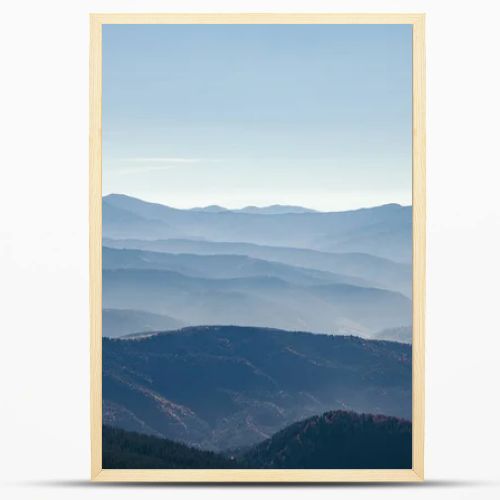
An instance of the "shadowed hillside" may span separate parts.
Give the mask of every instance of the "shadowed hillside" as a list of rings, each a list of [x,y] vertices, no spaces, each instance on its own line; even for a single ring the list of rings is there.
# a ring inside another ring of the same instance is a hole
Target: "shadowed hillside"
[[[208,451],[204,451],[171,441],[133,432],[129,432],[103,425],[102,433],[103,469],[196,469],[205,468],[209,469],[228,468],[233,467],[233,462],[226,457]]]
[[[332,411],[293,424],[276,433],[270,438],[242,452],[227,452],[223,454],[204,451],[174,441],[103,426],[103,469],[175,469],[179,468],[204,469],[248,468],[299,469],[409,469],[412,465],[411,422],[379,415],[358,414],[342,411]]]
[[[250,450],[241,458],[246,467],[257,468],[318,469],[408,469],[412,467],[412,431],[410,422],[396,418],[377,415],[358,414],[344,411],[332,411],[291,425]]]

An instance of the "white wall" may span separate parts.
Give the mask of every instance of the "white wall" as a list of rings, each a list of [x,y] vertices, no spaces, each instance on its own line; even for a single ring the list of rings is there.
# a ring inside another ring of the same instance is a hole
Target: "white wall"
[[[2,335],[0,366],[1,393],[0,470],[8,498],[63,498],[159,496],[170,494],[187,497],[193,490],[133,489],[84,485],[89,473],[88,241],[87,236],[88,12],[167,11],[294,11],[427,12],[428,61],[428,255],[426,472],[429,485],[407,488],[359,487],[338,491],[325,488],[306,489],[273,488],[275,498],[299,498],[308,494],[323,498],[337,492],[344,498],[399,498],[403,493],[410,498],[498,498],[498,454],[500,450],[498,376],[500,339],[499,316],[500,248],[499,167],[499,110],[498,1],[286,1],[108,1],[50,0],[29,2],[17,0],[2,5],[0,102],[2,134],[0,193],[0,294]],[[253,498],[269,489],[212,489],[194,491],[205,498]]]

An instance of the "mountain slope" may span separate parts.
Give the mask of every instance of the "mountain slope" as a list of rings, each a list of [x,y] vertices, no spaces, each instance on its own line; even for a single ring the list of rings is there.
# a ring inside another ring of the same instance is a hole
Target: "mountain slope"
[[[403,326],[387,329],[377,332],[371,336],[372,339],[379,340],[397,341],[399,342],[412,343],[412,338],[413,334],[411,326]]]
[[[352,253],[327,253],[313,250],[259,245],[244,243],[199,241],[178,239],[158,240],[116,239],[104,238],[102,243],[106,246],[121,249],[132,249],[181,254],[216,255],[239,255],[299,267],[329,272],[340,275],[347,275],[366,280],[380,287],[401,292],[411,297],[411,265],[396,263],[390,260],[366,254]]]
[[[377,415],[370,415],[341,411],[332,411],[293,424],[274,435],[269,439],[255,446],[242,457],[242,462],[248,467],[254,468],[299,469],[410,469],[412,465],[412,431],[411,422],[395,418]]]
[[[230,468],[234,465],[231,460],[212,452],[199,450],[170,440],[154,438],[155,437],[105,426],[102,427],[103,469],[217,469]]]
[[[168,316],[145,312],[146,311],[119,309],[103,309],[102,314],[102,332],[103,336],[112,338],[134,333],[155,331],[171,329],[177,329],[186,325],[184,323]]]
[[[109,237],[118,238],[128,237],[130,234],[153,235],[163,235],[163,237],[171,237],[178,238],[186,234],[181,230],[175,229],[165,221],[148,218],[123,208],[115,206],[104,198],[102,204],[102,212],[103,234]]]
[[[376,255],[382,255],[400,262],[410,263],[412,259],[412,249],[410,243],[412,240],[412,226],[410,220],[396,220],[392,219],[377,222],[371,225],[364,227],[362,231],[348,231],[342,234],[335,233],[323,235],[314,245],[325,251],[346,252],[355,252],[361,249],[366,253]]]
[[[411,346],[406,344],[366,340],[355,337],[343,337],[258,328],[214,327],[192,327],[136,339],[103,339],[103,379],[104,423],[129,430],[153,434],[207,449],[218,450],[250,445],[261,441],[291,423],[332,409],[348,408],[355,411],[385,414],[409,418],[411,414]]]

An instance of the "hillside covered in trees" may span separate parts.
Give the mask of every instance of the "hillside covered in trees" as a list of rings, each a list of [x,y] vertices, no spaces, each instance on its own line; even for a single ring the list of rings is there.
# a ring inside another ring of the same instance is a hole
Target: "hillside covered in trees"
[[[406,469],[412,467],[412,444],[411,423],[398,418],[341,411],[333,411],[292,424],[268,439],[250,448],[222,453],[205,451],[169,440],[103,426],[103,468],[108,469],[211,469],[246,468],[305,469],[309,468],[356,469]]]
[[[223,468],[229,468],[233,465],[232,461],[219,454],[208,451],[204,451],[172,441],[134,432],[130,432],[115,428],[103,426],[102,432],[103,444],[103,469],[174,469]]]

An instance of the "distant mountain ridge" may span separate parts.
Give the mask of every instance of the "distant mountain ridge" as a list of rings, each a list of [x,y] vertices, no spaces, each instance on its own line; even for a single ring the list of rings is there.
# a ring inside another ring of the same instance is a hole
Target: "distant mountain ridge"
[[[220,212],[245,212],[249,213],[262,211],[269,214],[288,213],[343,213],[370,210],[378,208],[393,207],[405,207],[405,205],[401,205],[397,203],[387,203],[370,207],[363,207],[336,211],[326,210],[318,210],[298,205],[274,204],[262,206],[250,205],[240,208],[230,208],[215,204],[204,206],[199,206],[188,208],[177,208],[157,202],[152,202],[128,195],[119,193],[111,193],[103,196],[103,200],[114,204],[118,199],[118,204],[123,206],[128,203],[140,202],[157,207],[162,207],[168,210],[175,211],[204,211],[217,213]]]
[[[276,214],[297,213],[309,213],[318,212],[315,210],[299,206],[274,204],[274,205],[260,207],[254,206],[248,206],[238,209],[231,209],[216,205],[211,205],[204,207],[198,207],[187,209],[193,211],[218,213],[221,212],[231,212],[250,213],[267,215],[271,214],[278,215]]]
[[[411,301],[402,294],[381,289],[337,283],[304,285],[291,283],[281,277],[265,275],[254,275],[237,278],[206,278],[189,276],[175,271],[151,269],[104,269],[102,274],[103,284],[103,307],[113,309],[136,309],[174,317],[188,324],[231,324],[243,326],[247,325],[279,328],[291,330],[323,331],[368,334],[382,329],[408,324],[411,319]]]
[[[388,289],[398,291],[411,297],[411,266],[407,264],[396,263],[390,260],[366,254],[354,253],[331,253],[305,249],[259,245],[248,243],[219,242],[178,239],[155,240],[119,239],[103,238],[103,244],[108,247],[118,249],[143,250],[175,254],[216,255],[237,255],[304,268],[329,272],[340,275],[345,275],[364,280]]]
[[[409,262],[411,258],[411,232],[412,208],[391,204],[373,208],[342,212],[264,213],[252,213],[237,211],[181,210],[155,203],[150,203],[124,195],[113,194],[103,197],[103,236],[114,238],[158,239],[173,238],[202,239],[216,241],[241,242],[312,249],[333,252],[364,252],[402,262]],[[123,223],[129,213],[129,224]]]
[[[149,269],[179,272],[188,276],[206,278],[220,279],[227,278],[241,278],[261,276],[277,277],[293,283],[304,285],[315,285],[341,283],[362,286],[374,287],[374,284],[360,278],[323,271],[300,267],[258,259],[242,255],[204,255],[184,253],[178,254],[131,249],[119,249],[102,246],[103,269]]]
[[[291,423],[334,409],[350,409],[355,411],[411,418],[411,346],[407,344],[366,340],[359,338],[324,335],[259,328],[222,326],[186,327],[180,330],[127,339],[103,339],[103,424],[163,437],[205,449],[220,450],[251,445],[264,440]]]
[[[274,215],[294,213],[316,213],[319,211],[299,206],[274,204],[269,206],[262,207],[252,206],[247,206],[241,209],[235,210],[231,210],[234,211],[244,213],[264,214],[269,215]]]

